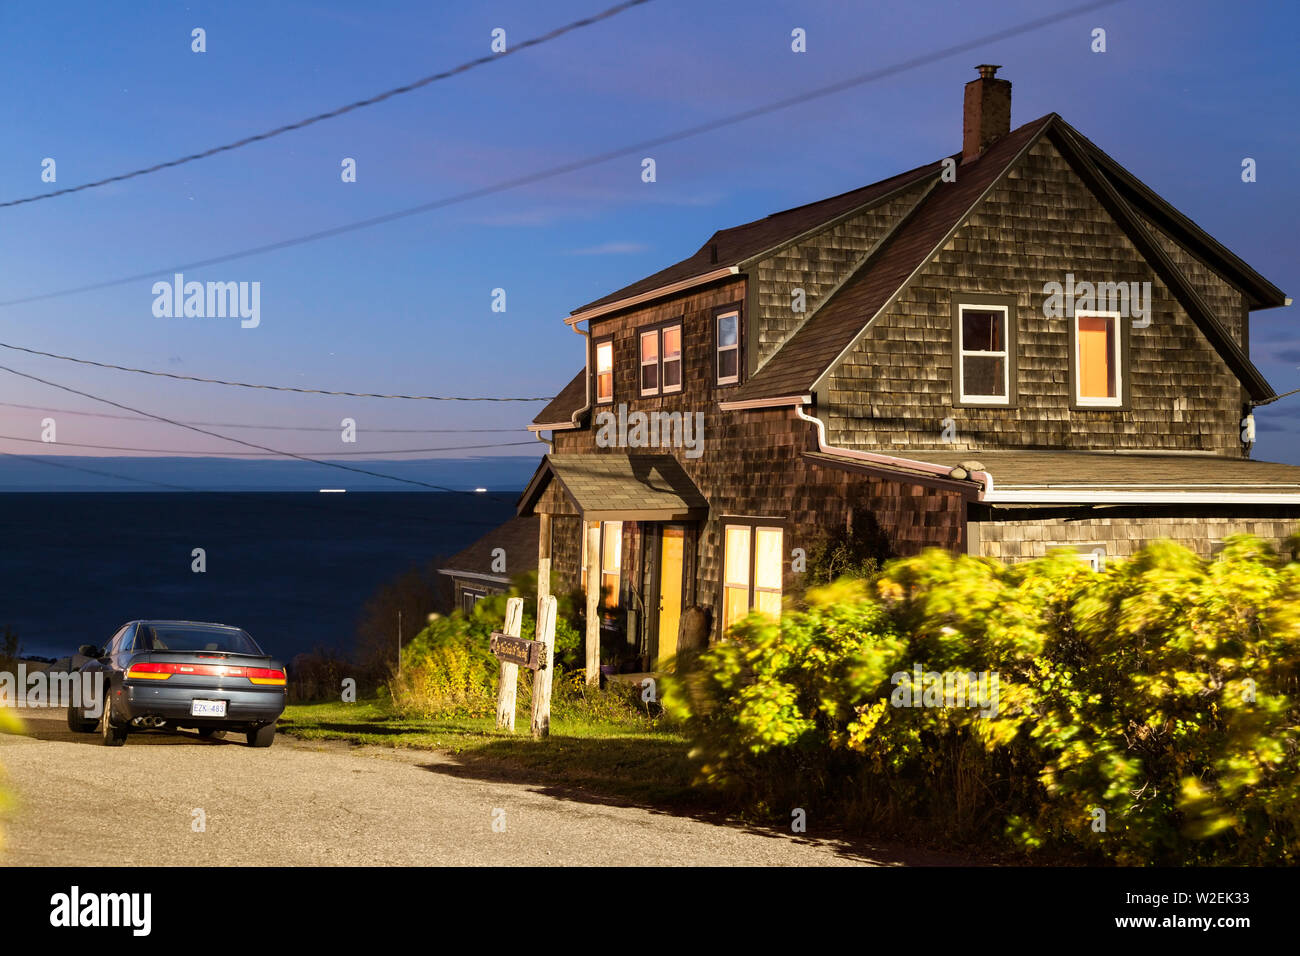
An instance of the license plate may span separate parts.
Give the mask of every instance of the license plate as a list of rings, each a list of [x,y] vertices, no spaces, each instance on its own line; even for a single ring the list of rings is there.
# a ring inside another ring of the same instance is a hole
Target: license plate
[[[226,717],[226,701],[193,699],[191,703],[191,716],[216,717]]]

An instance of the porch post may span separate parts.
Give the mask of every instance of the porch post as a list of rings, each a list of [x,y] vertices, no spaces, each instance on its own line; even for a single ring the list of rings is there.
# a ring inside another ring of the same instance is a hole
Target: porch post
[[[601,532],[601,523],[597,521],[590,526],[586,533],[587,572],[586,591],[586,639],[585,643],[586,683],[591,686],[599,683],[600,623],[599,619],[601,570],[600,540]]]
[[[540,609],[550,594],[550,585],[552,558],[551,546],[552,530],[552,516],[547,513],[539,513],[539,533],[537,575],[537,595],[539,612],[537,616],[537,632],[536,639],[540,640],[542,626]]]

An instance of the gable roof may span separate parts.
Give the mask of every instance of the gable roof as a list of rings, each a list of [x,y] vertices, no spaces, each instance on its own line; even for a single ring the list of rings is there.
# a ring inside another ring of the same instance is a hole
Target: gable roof
[[[724,409],[738,405],[802,403],[857,341],[874,318],[903,292],[909,282],[967,219],[987,193],[1041,136],[1047,135],[1082,180],[1089,187],[1257,402],[1274,397],[1273,389],[1186,276],[1160,246],[1142,220],[1142,215],[1243,292],[1250,308],[1272,308],[1290,302],[1279,289],[1201,229],[1053,112],[1007,133],[974,160],[962,165],[956,181],[936,189],[944,159],[867,186],[715,233],[693,256],[572,311],[569,324],[609,313],[748,269],[758,260],[791,242],[928,181],[931,186],[848,278],[809,314],[803,324],[721,405]],[[574,427],[572,417],[587,403],[585,369],[534,420],[534,426]]]
[[[859,266],[854,275],[814,310],[800,328],[723,404],[724,408],[739,404],[782,399],[795,401],[810,393],[855,344],[873,320],[892,304],[922,267],[932,259],[1019,158],[1045,134],[1105,208],[1256,401],[1273,397],[1271,386],[1175,263],[1170,259],[1092,157],[1102,152],[1091,144],[1087,148],[1072,127],[1054,113],[1020,127],[998,140],[982,156],[963,166],[955,182],[929,192]],[[1273,290],[1256,288],[1271,305],[1282,294],[1251,270],[1255,278]],[[1191,223],[1150,192],[1165,207],[1160,216],[1171,223],[1170,213]]]
[[[529,514],[551,481],[556,481],[587,521],[624,520],[669,521],[701,518],[708,513],[708,502],[673,455],[598,454],[546,455],[517,506],[519,514]]]
[[[1088,156],[1133,209],[1155,222],[1180,244],[1221,274],[1249,297],[1251,309],[1265,309],[1283,306],[1288,302],[1284,293],[1145,184],[1076,129],[1058,117],[1059,124],[1069,131]]]
[[[651,275],[573,310],[568,321],[573,322],[585,312],[652,292],[681,281],[697,278],[730,266],[738,266],[759,255],[793,240],[810,231],[826,227],[835,221],[881,201],[898,191],[912,186],[930,177],[937,177],[942,167],[941,159],[878,182],[829,198],[772,214],[762,219],[717,232],[693,255]]]
[[[872,320],[899,295],[913,275],[933,257],[986,193],[1047,128],[1055,114],[1050,114],[1004,135],[978,158],[962,166],[955,182],[946,183],[927,194],[859,267],[855,275],[812,312],[809,318],[753,376],[738,388],[728,403],[804,395],[810,392],[816,382],[850,348]]]

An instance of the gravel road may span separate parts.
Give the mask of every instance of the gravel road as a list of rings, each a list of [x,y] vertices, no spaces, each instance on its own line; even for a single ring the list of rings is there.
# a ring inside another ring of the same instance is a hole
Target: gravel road
[[[824,866],[954,862],[932,854],[898,854],[601,802],[597,797],[529,783],[475,779],[460,772],[456,758],[430,752],[299,741],[281,735],[270,750],[244,747],[242,736],[202,741],[195,733],[135,735],[121,749],[99,746],[98,737],[68,732],[61,713],[26,710],[26,735],[0,735],[0,763],[18,804],[0,818],[5,834],[0,863],[7,865],[669,865]],[[194,831],[201,810],[206,830]]]

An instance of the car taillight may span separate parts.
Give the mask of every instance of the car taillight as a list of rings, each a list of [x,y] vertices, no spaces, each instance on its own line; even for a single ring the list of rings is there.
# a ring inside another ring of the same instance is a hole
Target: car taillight
[[[276,685],[283,686],[287,684],[286,673],[282,670],[267,668],[246,668],[246,675],[251,683],[263,685]]]
[[[147,663],[132,664],[125,677],[131,679],[167,680],[175,672],[172,665],[152,663]]]

